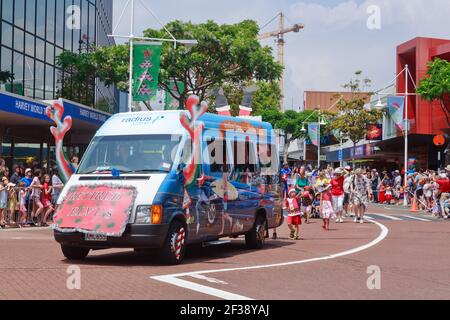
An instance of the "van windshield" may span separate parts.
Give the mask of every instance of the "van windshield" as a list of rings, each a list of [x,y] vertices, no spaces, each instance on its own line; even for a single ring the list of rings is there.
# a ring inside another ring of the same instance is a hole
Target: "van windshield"
[[[115,170],[125,173],[171,172],[175,156],[179,147],[181,137],[169,135],[139,135],[137,136],[117,136],[95,137],[92,141],[77,170],[77,174],[88,174],[108,172]]]

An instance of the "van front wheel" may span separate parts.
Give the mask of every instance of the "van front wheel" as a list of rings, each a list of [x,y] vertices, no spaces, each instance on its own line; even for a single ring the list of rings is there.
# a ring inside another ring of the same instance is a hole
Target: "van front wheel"
[[[186,249],[186,227],[182,223],[178,221],[174,221],[169,229],[167,237],[161,252],[161,257],[164,263],[171,265],[177,265],[181,263],[185,255]]]
[[[262,215],[258,215],[256,218],[255,224],[251,231],[245,235],[246,244],[248,248],[253,249],[262,249],[264,246],[267,227],[266,229],[267,224],[266,220]]]
[[[64,245],[60,245],[64,256],[69,260],[82,260],[86,258],[90,251],[90,249],[88,248],[76,247]]]

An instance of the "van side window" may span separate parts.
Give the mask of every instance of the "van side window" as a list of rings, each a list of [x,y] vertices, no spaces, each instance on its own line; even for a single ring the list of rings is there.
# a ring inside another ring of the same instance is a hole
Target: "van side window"
[[[248,172],[253,173],[257,172],[258,168],[258,163],[256,151],[256,146],[248,137],[245,141],[236,139],[232,143],[232,147],[234,156],[235,172],[239,173],[243,173]]]
[[[210,166],[210,172],[212,175],[216,174],[221,174],[225,173],[230,172],[230,165],[228,162],[228,157],[227,144],[223,139],[215,137],[209,137],[205,139],[208,152],[208,157],[207,162]]]

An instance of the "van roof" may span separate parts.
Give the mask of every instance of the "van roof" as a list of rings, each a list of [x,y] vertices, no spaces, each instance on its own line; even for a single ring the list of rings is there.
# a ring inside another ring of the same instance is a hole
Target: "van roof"
[[[183,135],[187,133],[180,123],[180,114],[188,112],[183,110],[181,111],[153,111],[126,113],[121,113],[113,115],[98,131],[96,136],[136,135],[165,134]],[[226,125],[227,128],[238,126],[247,128],[252,127],[259,129],[266,129],[269,135],[272,129],[271,124],[263,122],[232,117],[221,116],[207,113],[198,120],[204,122],[206,129],[218,129]]]

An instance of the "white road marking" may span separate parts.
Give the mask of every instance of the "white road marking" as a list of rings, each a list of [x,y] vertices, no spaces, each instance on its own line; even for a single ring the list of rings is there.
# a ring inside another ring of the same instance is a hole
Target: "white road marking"
[[[421,218],[407,215],[402,215],[403,217],[411,219],[420,221],[425,222],[430,222],[433,220],[425,219]]]
[[[196,275],[191,275],[191,277],[197,279],[206,281],[212,283],[220,284],[225,285],[229,284],[225,282],[214,278],[208,277],[202,275],[198,275],[198,274]]]
[[[338,258],[354,254],[368,249],[377,245],[386,238],[389,233],[389,229],[379,222],[372,220],[367,220],[376,225],[381,229],[381,233],[376,239],[365,245],[339,253],[316,258],[309,259],[276,264],[251,266],[247,267],[199,271],[191,272],[160,276],[156,276],[150,277],[150,279],[174,285],[183,288],[198,292],[207,295],[220,298],[226,300],[254,300],[251,298],[220,290],[180,279],[180,277],[189,277],[208,274],[250,270],[273,268],[280,267],[303,264],[320,261],[324,261]]]
[[[372,215],[384,217],[384,218],[389,219],[395,221],[401,221],[403,220],[397,217],[393,216],[391,216],[387,215],[378,213],[372,213]]]

